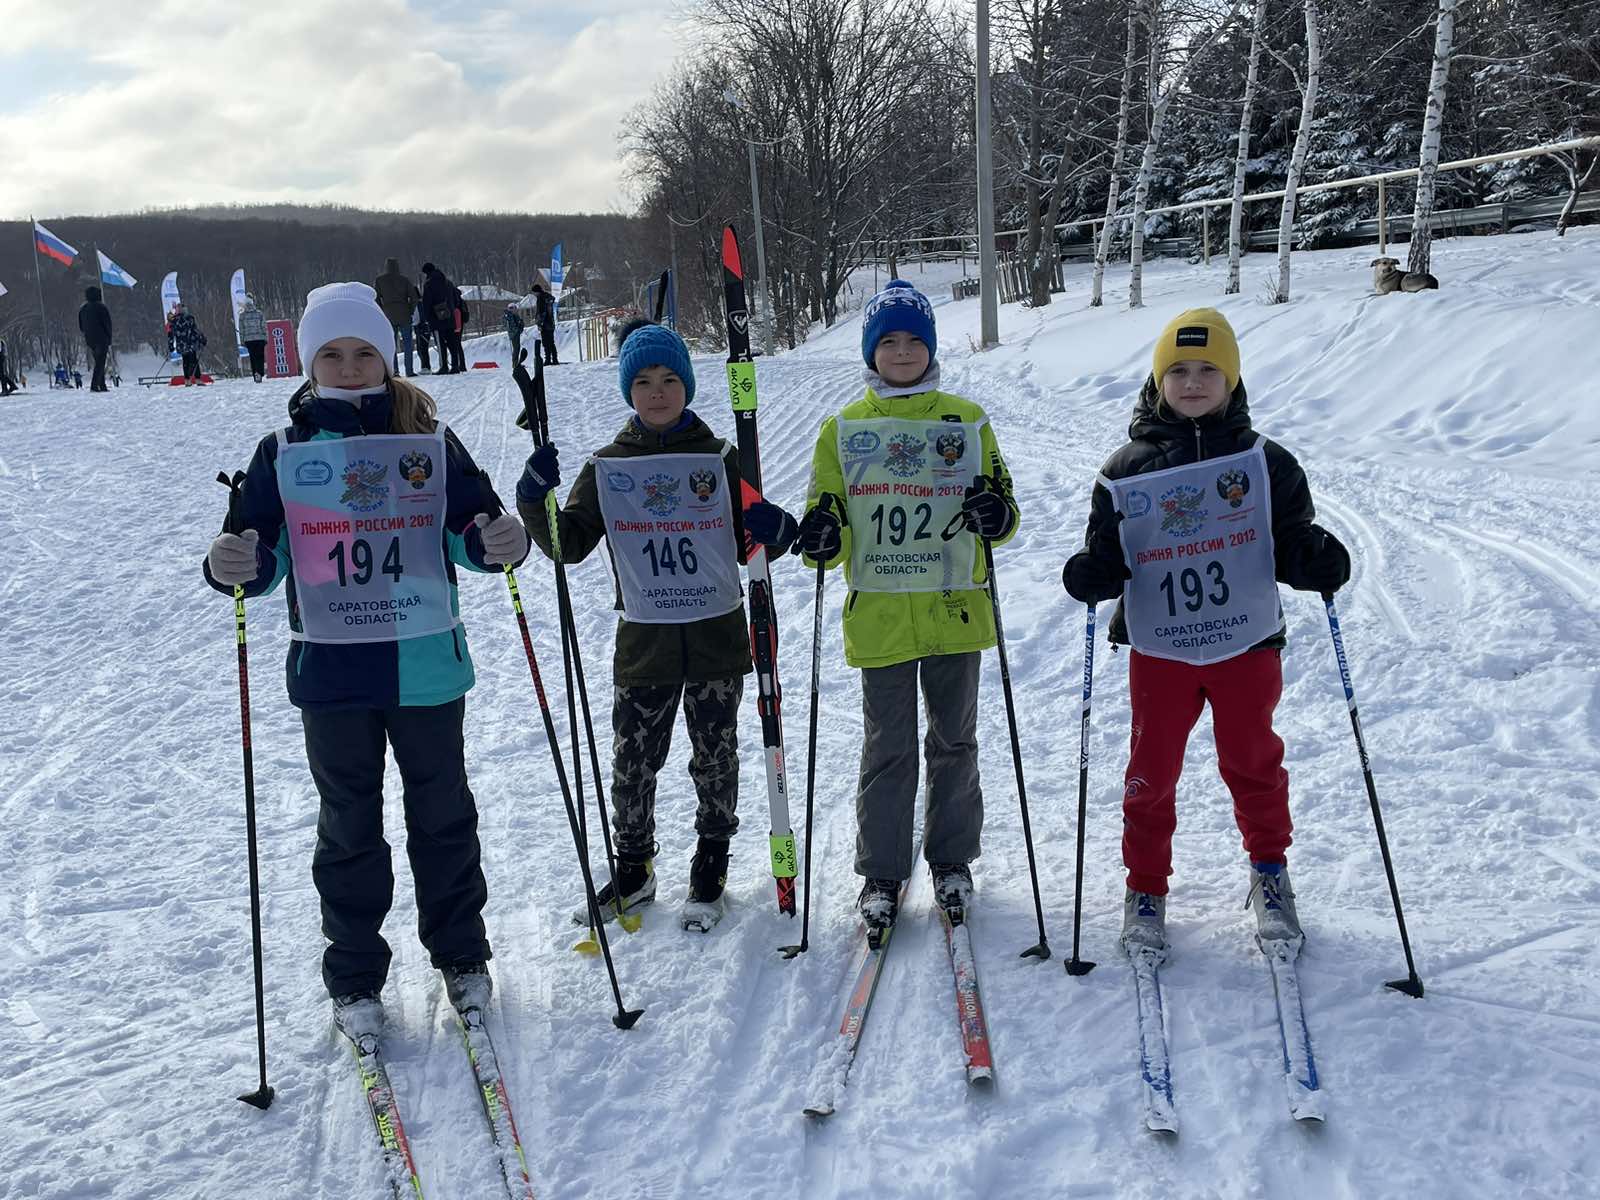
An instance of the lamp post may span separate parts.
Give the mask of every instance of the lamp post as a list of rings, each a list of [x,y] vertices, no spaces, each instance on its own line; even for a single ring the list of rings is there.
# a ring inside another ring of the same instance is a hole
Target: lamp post
[[[757,304],[763,328],[762,343],[764,352],[770,355],[773,350],[773,327],[775,323],[775,304],[765,258],[763,229],[761,217],[755,140],[741,135],[746,142],[748,150],[754,230],[757,254],[757,264],[763,287],[757,290]],[[747,112],[746,107],[732,87],[724,90],[724,97],[741,112]],[[761,303],[763,290],[765,294],[765,304]]]
[[[981,322],[981,349],[987,349],[998,345],[998,295],[994,208],[989,61],[989,0],[977,0],[976,31],[976,137],[978,192],[978,224]]]

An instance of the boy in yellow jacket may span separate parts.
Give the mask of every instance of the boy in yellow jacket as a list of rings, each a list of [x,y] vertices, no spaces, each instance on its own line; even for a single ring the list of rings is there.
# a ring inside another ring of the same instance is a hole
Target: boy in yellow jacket
[[[1009,476],[985,412],[974,402],[940,391],[933,307],[909,283],[896,279],[867,303],[863,313],[863,349],[868,387],[863,397],[823,423],[815,449],[806,515],[798,538],[808,564],[844,565],[850,589],[843,616],[846,662],[862,670],[864,732],[857,800],[858,831],[855,870],[866,879],[857,904],[870,930],[881,931],[895,921],[899,885],[912,874],[914,808],[918,788],[917,735],[918,680],[929,719],[924,748],[928,771],[923,847],[940,905],[963,908],[971,896],[970,862],[981,852],[982,800],[977,764],[976,721],[981,652],[997,644],[980,538],[1000,545],[1014,534],[1019,519]]]

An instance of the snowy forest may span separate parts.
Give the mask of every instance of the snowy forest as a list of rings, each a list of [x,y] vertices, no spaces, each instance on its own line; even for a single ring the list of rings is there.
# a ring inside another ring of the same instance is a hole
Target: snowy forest
[[[1003,249],[1023,254],[1033,274],[1032,304],[1048,304],[1054,246],[1093,237],[1078,221],[1198,200],[1284,188],[1292,169],[1301,185],[1419,166],[1430,95],[1443,94],[1434,119],[1439,163],[1600,134],[1600,6],[1588,0],[1231,0],[991,0],[991,61],[997,224]],[[916,251],[916,240],[974,233],[974,43],[969,11],[898,0],[694,0],[687,13],[700,38],[627,125],[622,139],[662,258],[674,249],[683,275],[680,325],[714,330],[718,319],[717,238],[728,213],[750,211],[749,147],[754,146],[778,334],[792,346],[815,321],[830,325],[850,304],[846,282],[856,266]],[[1435,209],[1575,193],[1600,176],[1594,147],[1438,175]],[[1288,207],[1296,247],[1330,246],[1377,210],[1376,188],[1359,187],[1243,206],[1243,232],[1276,228]],[[1144,236],[1200,238],[1202,217],[1195,212],[1149,218]],[[1389,212],[1412,212],[1415,183],[1389,187]],[[1100,254],[1127,257],[1130,223],[1121,221]],[[1228,252],[1226,208],[1209,225],[1212,250]]]

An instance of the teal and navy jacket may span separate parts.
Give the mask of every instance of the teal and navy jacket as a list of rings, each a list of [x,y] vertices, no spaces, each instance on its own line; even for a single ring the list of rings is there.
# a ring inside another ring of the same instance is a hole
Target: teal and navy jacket
[[[474,685],[474,672],[462,624],[449,631],[393,642],[339,643],[291,642],[287,663],[287,692],[292,703],[301,708],[377,708],[439,705],[461,697]],[[288,534],[276,472],[278,440],[275,432],[259,442],[241,489],[240,513],[243,527],[258,530],[258,577],[244,588],[245,597],[265,596],[285,580],[291,630],[301,631]],[[499,572],[502,568],[485,564],[481,532],[474,523],[476,513],[501,511],[491,485],[454,434],[446,431],[446,510],[443,539],[453,612],[459,614],[455,566],[481,572]],[[391,400],[388,390],[363,397],[358,408],[346,400],[320,397],[304,386],[290,402],[289,443],[389,432]],[[232,587],[217,584],[206,567],[205,578],[216,590],[232,595]]]

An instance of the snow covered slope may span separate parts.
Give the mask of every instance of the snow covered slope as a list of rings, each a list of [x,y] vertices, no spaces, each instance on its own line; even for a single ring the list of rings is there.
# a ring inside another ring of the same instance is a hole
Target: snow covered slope
[[[1025,524],[998,562],[1053,960],[1017,958],[1036,939],[997,671],[986,664],[980,737],[988,816],[973,928],[999,1083],[986,1101],[966,1098],[949,972],[926,878],[916,879],[840,1113],[814,1130],[799,1116],[812,1066],[832,1033],[856,938],[851,860],[860,685],[840,655],[841,580],[828,579],[811,953],[787,963],[773,952],[799,930],[776,913],[762,845],[767,813],[754,711],[743,714],[745,828],[735,845],[729,918],[706,938],[676,928],[693,840],[683,734],[661,779],[661,910],[614,943],[626,1000],[648,1010],[633,1032],[614,1030],[602,968],[568,949],[579,875],[503,583],[467,576],[461,593],[480,678],[468,704],[469,769],[482,816],[497,999],[492,1021],[540,1197],[1591,1197],[1600,1164],[1589,1125],[1600,1101],[1600,687],[1600,572],[1593,549],[1600,462],[1600,229],[1557,240],[1546,234],[1436,243],[1437,294],[1371,297],[1366,249],[1297,256],[1293,305],[1219,296],[1225,269],[1159,263],[1146,277],[1147,309],[1124,312],[1118,272],[1104,310],[1086,311],[1084,271],[1049,310],[1002,309],[1003,347],[975,355],[976,301],[939,307],[945,385],[986,405],[1016,476]],[[282,421],[287,387],[236,384],[8,400],[0,462],[0,1196],[355,1198],[382,1194],[380,1163],[349,1062],[326,1021],[310,860],[317,804],[279,672],[288,640],[279,596],[249,606],[274,1107],[262,1114],[232,1099],[254,1085],[253,1013],[231,605],[200,582],[199,559],[224,510],[215,471],[243,466],[258,437]],[[1322,612],[1314,597],[1291,596],[1282,708],[1298,833],[1291,856],[1309,941],[1300,969],[1330,1113],[1324,1128],[1293,1128],[1284,1111],[1268,974],[1249,937],[1244,860],[1202,720],[1182,787],[1165,985],[1181,1140],[1159,1142],[1140,1128],[1131,976],[1117,949],[1121,767],[1127,739],[1126,658],[1098,648],[1083,946],[1099,968],[1068,979],[1083,612],[1059,588],[1060,565],[1079,540],[1094,468],[1120,442],[1155,332],[1178,308],[1219,302],[1239,329],[1257,426],[1295,451],[1308,470],[1323,520],[1351,546],[1356,570],[1340,611],[1427,999],[1383,990],[1404,968]],[[390,1064],[428,1197],[494,1196],[495,1168],[446,999],[416,940],[409,868],[397,852]],[[859,388],[859,326],[851,323],[760,366],[768,494],[798,507],[817,423]],[[477,372],[432,383],[443,413],[509,498],[528,447],[505,374]],[[570,473],[626,416],[610,363],[551,370],[552,426]],[[801,821],[812,579],[794,562],[776,564],[795,820]],[[598,556],[570,572],[602,732],[614,627],[607,570]],[[535,560],[519,572],[547,682],[561,675],[550,572]],[[718,361],[705,358],[698,411],[731,436]]]

